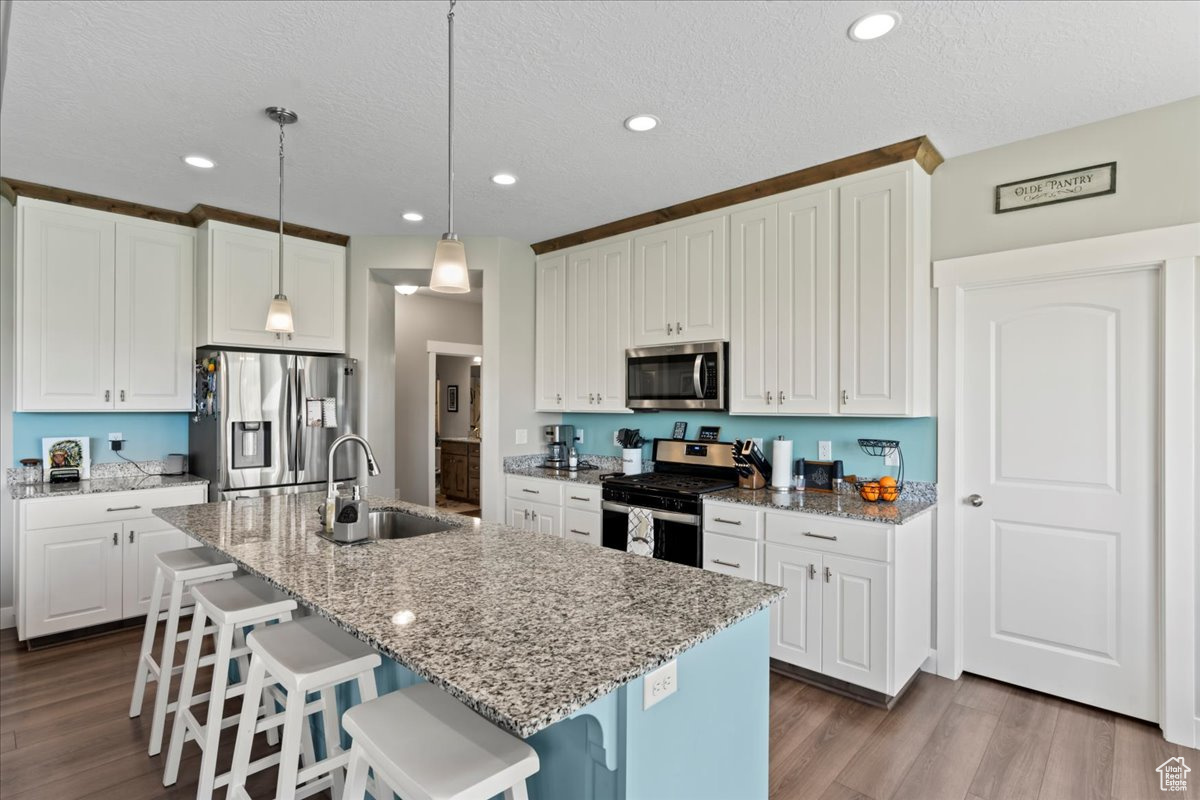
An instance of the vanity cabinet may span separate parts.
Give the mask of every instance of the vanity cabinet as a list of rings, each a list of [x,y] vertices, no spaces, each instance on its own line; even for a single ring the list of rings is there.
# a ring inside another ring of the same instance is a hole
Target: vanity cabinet
[[[602,243],[598,246],[568,251],[566,276],[567,392],[566,410],[582,412],[626,412],[626,386],[625,351],[629,344],[629,278],[632,241],[626,238]]]
[[[448,441],[442,440],[442,491],[448,499],[466,502],[477,502],[479,498],[479,444],[474,442]]]
[[[152,508],[202,503],[208,499],[205,485],[194,486],[51,498],[18,500],[17,574],[16,611],[19,638],[25,640],[139,616],[148,613],[158,552],[200,545],[153,515]]]
[[[18,411],[191,411],[193,273],[195,232],[191,228],[22,197],[17,201],[16,350],[19,387],[15,398]]]
[[[728,215],[719,215],[684,224],[653,229],[633,239],[633,260],[631,286],[632,312],[631,346],[639,346],[708,341],[728,339],[728,246],[727,239]]]
[[[293,307],[294,334],[269,333],[265,329],[267,310],[274,295],[279,293],[279,234],[218,221],[207,221],[198,230],[198,247],[196,339],[199,346],[244,347],[340,353],[345,352],[346,320],[346,290],[345,247],[292,236],[284,236],[283,292]]]
[[[560,412],[566,409],[567,389],[566,356],[567,350],[566,335],[567,257],[565,253],[559,252],[538,257],[535,266],[535,410],[541,412]]]

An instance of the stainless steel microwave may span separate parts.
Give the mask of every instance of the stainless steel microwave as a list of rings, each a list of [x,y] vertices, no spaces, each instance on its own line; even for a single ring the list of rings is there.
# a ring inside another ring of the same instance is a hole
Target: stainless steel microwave
[[[626,350],[627,388],[627,407],[636,410],[726,410],[727,345],[724,341],[634,348]]]

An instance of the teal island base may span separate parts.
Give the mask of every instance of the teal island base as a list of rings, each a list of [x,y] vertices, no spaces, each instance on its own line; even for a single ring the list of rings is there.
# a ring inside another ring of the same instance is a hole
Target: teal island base
[[[768,610],[762,610],[678,656],[676,693],[643,710],[643,677],[633,680],[568,717],[531,736],[527,741],[539,754],[540,771],[527,782],[530,800],[766,800],[768,791],[769,671]],[[422,679],[397,663],[386,658],[376,674],[380,694],[410,686]],[[341,712],[358,700],[356,686],[344,685],[337,690]],[[324,750],[320,724],[312,725],[319,755]]]

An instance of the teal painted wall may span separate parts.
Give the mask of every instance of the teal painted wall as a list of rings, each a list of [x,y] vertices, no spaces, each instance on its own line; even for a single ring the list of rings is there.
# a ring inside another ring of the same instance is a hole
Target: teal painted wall
[[[655,413],[613,414],[563,414],[563,422],[584,431],[584,442],[579,447],[580,452],[601,455],[619,455],[620,449],[612,444],[613,432],[621,428],[639,428],[646,439],[670,438],[675,421],[688,422],[687,438],[695,438],[701,425],[720,425],[722,441],[760,437],[764,439],[766,455],[770,459],[770,445],[765,442],[780,435],[794,441],[794,457],[816,459],[819,440],[832,441],[833,458],[843,460],[847,473],[875,477],[885,472],[882,458],[866,456],[857,445],[857,438],[898,439],[904,456],[906,479],[936,482],[936,418],[875,418],[747,416],[710,412],[663,412]],[[651,449],[648,444],[644,450],[644,458],[651,458]]]
[[[89,436],[92,463],[116,462],[120,459],[108,446],[108,433],[121,432],[126,442],[121,452],[126,458],[136,461],[157,460],[169,453],[188,453],[188,413],[120,413],[100,412],[96,413],[13,413],[13,467],[23,458],[42,458],[42,437],[67,436]]]

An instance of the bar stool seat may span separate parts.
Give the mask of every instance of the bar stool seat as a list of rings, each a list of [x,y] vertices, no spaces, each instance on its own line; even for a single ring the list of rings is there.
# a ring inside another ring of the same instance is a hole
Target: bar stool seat
[[[198,547],[166,551],[156,554],[156,568],[139,655],[129,713],[131,719],[140,715],[146,684],[154,681],[156,685],[148,754],[152,756],[160,753],[167,715],[175,710],[176,704],[170,701],[170,689],[173,676],[185,668],[174,664],[175,645],[189,636],[187,632],[180,634],[178,630],[180,618],[193,612],[183,606],[189,588],[198,584],[229,579],[237,572],[237,566],[222,555],[208,548]],[[154,638],[160,621],[166,622],[161,652],[157,661],[153,653]],[[163,593],[170,589],[166,610],[162,609]]]
[[[370,646],[338,628],[333,624],[319,617],[306,617],[287,627],[279,626],[255,631],[252,637],[256,644],[253,651],[263,659],[268,674],[278,677],[289,688],[305,691],[328,685],[330,679],[345,675],[352,676],[380,665],[380,656]]]
[[[404,800],[485,800],[503,792],[507,800],[527,799],[525,780],[539,770],[539,756],[528,744],[488,722],[441,689],[424,682],[356,706],[343,714],[342,725],[353,738],[343,800],[361,800],[364,796],[367,767],[374,768]]]

